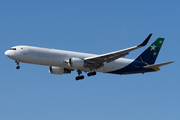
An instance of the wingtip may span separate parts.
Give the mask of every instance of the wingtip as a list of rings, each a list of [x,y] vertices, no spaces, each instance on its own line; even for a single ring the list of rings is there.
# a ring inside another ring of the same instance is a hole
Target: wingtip
[[[137,46],[141,47],[146,45],[150,39],[152,35],[152,33],[150,33],[146,39],[140,44]]]
[[[174,63],[176,61],[171,61],[168,63]]]

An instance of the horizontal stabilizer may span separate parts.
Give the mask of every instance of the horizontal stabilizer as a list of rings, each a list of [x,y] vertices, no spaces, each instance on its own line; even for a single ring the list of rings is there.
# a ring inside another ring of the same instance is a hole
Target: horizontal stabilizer
[[[168,62],[167,62],[155,64],[145,66],[143,67],[148,69],[151,68],[157,68],[171,63],[175,63],[172,61]]]

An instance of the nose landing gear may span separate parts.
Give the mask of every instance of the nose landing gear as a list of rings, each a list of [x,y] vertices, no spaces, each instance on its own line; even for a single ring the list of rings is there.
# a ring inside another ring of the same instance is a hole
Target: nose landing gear
[[[20,62],[16,60],[15,62],[17,66],[16,69],[20,69],[19,63]]]

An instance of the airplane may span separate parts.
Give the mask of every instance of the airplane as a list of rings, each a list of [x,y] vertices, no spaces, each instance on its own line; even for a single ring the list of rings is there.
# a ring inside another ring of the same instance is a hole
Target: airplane
[[[72,71],[77,70],[78,76],[74,79],[79,80],[85,79],[81,72],[86,72],[88,76],[92,76],[96,75],[96,72],[108,73],[113,74],[120,74],[118,75],[129,74],[142,73],[160,71],[159,67],[172,63],[173,63],[173,61],[154,64],[164,41],[164,38],[158,38],[143,52],[136,58],[134,59],[129,59],[123,58],[131,52],[144,46],[147,44],[152,35],[153,34],[149,34],[145,40],[140,44],[139,45],[124,49],[117,51],[104,54],[100,55],[77,52],[61,50],[44,48],[39,47],[27,46],[23,45],[19,46],[15,46],[11,48],[5,52],[5,55],[14,60],[17,65],[16,69],[20,69],[19,63],[21,62],[26,63],[42,65],[49,66],[49,71],[51,74],[55,74],[60,75],[71,73]]]

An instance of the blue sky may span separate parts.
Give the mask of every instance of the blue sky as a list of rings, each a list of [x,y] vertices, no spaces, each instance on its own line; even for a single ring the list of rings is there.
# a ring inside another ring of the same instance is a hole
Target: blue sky
[[[180,1],[176,0],[171,1],[157,0],[148,1],[144,0],[131,0],[127,1],[123,0],[85,0],[78,0],[74,1],[70,0],[38,0],[24,1],[18,0],[14,1],[10,0],[0,1],[0,37],[1,45],[0,49],[1,55],[1,68],[0,91],[0,119],[5,120],[37,120],[41,119],[46,120],[55,120],[59,119],[66,120],[111,120],[109,119],[118,120],[150,120],[154,119],[159,120],[167,120],[171,119],[176,120],[180,120],[180,103],[179,59],[179,44],[180,20],[179,11]],[[140,54],[146,47],[159,37],[164,37],[165,41],[158,57],[157,63],[169,61],[175,61],[175,63],[162,67],[160,72],[131,75],[115,75],[99,73],[93,77],[87,77],[84,72],[85,79],[81,81],[74,80],[78,73],[74,72],[69,75],[53,75],[48,73],[48,66],[42,66],[20,63],[21,69],[16,71],[15,62],[4,55],[4,52],[11,47],[17,45],[27,45],[68,50],[98,54],[102,54],[122,49],[136,45],[140,43],[147,37],[149,33],[154,33],[147,46],[138,50],[132,52],[125,58],[134,58]]]

